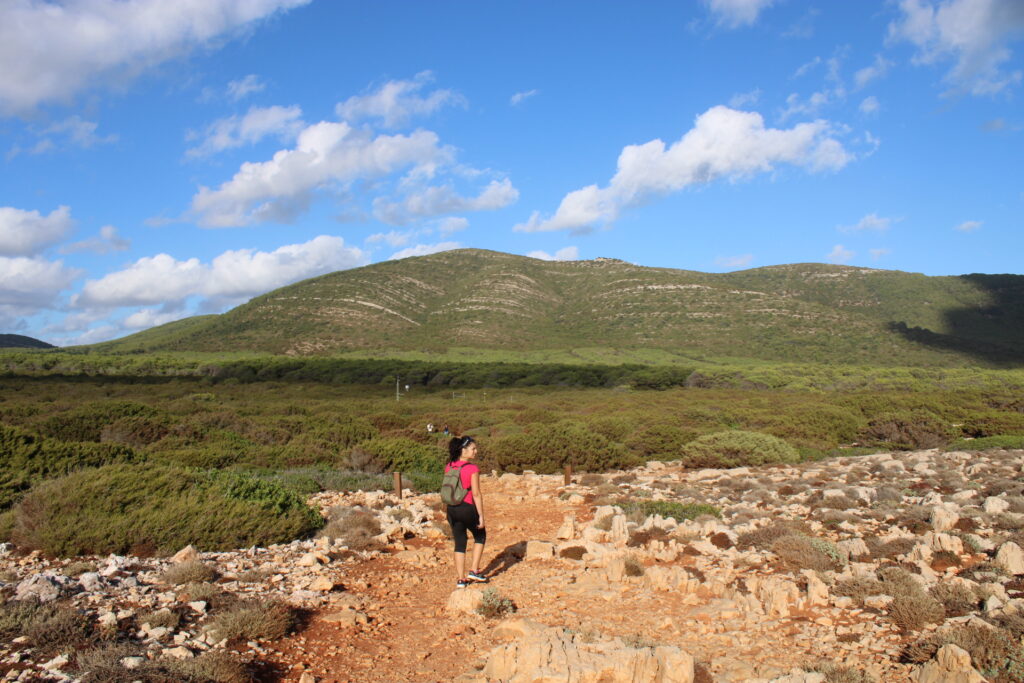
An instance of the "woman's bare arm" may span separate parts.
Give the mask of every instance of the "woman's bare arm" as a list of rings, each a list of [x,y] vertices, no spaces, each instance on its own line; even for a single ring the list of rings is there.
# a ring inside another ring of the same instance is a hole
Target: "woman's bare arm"
[[[473,495],[473,500],[479,516],[479,528],[485,528],[484,503],[483,495],[480,487],[480,477],[479,472],[474,472],[471,476],[471,487]]]

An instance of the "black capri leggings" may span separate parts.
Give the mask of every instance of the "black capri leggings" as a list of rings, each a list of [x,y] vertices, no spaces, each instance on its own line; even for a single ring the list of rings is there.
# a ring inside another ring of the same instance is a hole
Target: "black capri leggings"
[[[483,545],[486,541],[486,529],[478,528],[479,522],[479,515],[475,505],[463,502],[457,505],[447,507],[447,519],[453,534],[455,549],[456,553],[465,553],[467,544],[467,530],[473,534],[474,542]]]

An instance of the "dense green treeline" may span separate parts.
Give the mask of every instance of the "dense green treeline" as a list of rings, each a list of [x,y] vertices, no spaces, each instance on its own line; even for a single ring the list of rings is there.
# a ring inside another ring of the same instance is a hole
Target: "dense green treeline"
[[[101,354],[70,350],[0,351],[0,376],[54,376],[72,380],[76,378],[107,377],[122,381],[156,382],[175,377],[202,377],[211,383],[272,381],[342,385],[394,384],[397,377],[402,385],[443,389],[542,387],[604,388],[622,386],[655,390],[681,386],[704,388],[773,389],[837,392],[888,390],[918,391],[991,388],[1024,391],[1024,370],[998,370],[974,368],[922,368],[726,360],[695,360],[690,363],[654,364],[647,362],[604,363],[526,362],[496,360],[454,361],[441,354],[434,360],[388,358],[292,357],[251,354]]]

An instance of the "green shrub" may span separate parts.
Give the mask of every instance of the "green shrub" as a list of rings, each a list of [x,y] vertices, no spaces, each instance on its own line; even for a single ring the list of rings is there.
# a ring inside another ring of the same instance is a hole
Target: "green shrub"
[[[134,447],[142,447],[160,441],[171,431],[165,419],[138,415],[120,418],[110,424],[103,427],[100,436],[101,442],[118,443]]]
[[[996,435],[971,439],[958,439],[950,443],[946,446],[945,450],[950,451],[983,450],[992,449],[1024,449],[1024,436],[1012,435]]]
[[[44,435],[60,441],[75,442],[100,441],[104,428],[122,418],[143,416],[150,417],[157,415],[159,411],[147,405],[130,401],[103,401],[83,405],[63,413],[50,417],[39,424],[39,430]]]
[[[927,411],[919,410],[905,413],[891,413],[877,416],[870,421],[867,427],[862,430],[861,438],[869,443],[887,448],[907,450],[934,448],[944,446],[957,436],[957,431],[946,421]]]
[[[631,436],[626,441],[626,445],[643,459],[655,459],[674,460],[678,458],[686,443],[691,441],[698,435],[695,431],[682,428],[672,424],[658,423],[647,426]]]
[[[793,447],[776,437],[764,434],[737,430],[714,433],[699,437],[685,446],[682,452],[681,462],[686,466],[697,468],[726,468],[777,463],[794,463],[799,461],[799,454]]]
[[[652,515],[660,515],[666,518],[670,517],[679,522],[690,520],[702,515],[710,515],[721,519],[721,511],[712,505],[691,503],[685,504],[673,501],[657,500],[645,500],[641,501],[631,501],[623,504],[623,511],[628,512],[639,511],[644,517]]]
[[[991,437],[1003,435],[1013,435],[1024,438],[1024,412],[991,411],[969,414],[964,420],[960,428],[964,436],[975,437]]]
[[[764,426],[764,431],[799,446],[823,450],[828,450],[856,439],[865,422],[863,418],[846,408],[828,405],[798,406],[785,410]]]
[[[0,510],[9,507],[27,490],[35,483],[44,479],[63,476],[80,469],[118,463],[141,462],[143,458],[128,447],[120,445],[92,443],[68,443],[42,438],[18,428],[0,425]]]
[[[190,543],[204,550],[222,550],[288,541],[307,535],[322,525],[322,518],[293,493],[271,483],[229,472],[204,472],[164,466],[116,465],[76,473],[35,486],[17,506],[13,535],[19,545],[57,556],[137,552],[172,552]]]
[[[504,597],[495,588],[488,588],[483,591],[481,604],[476,609],[477,613],[486,618],[493,619],[501,617],[515,612],[517,608],[513,601]]]
[[[495,469],[511,472],[520,472],[526,468],[541,473],[553,473],[561,471],[566,464],[573,464],[577,469],[598,472],[640,464],[640,459],[628,453],[622,445],[610,441],[604,436],[587,429],[585,424],[571,420],[564,420],[551,424],[533,424],[526,432],[497,438],[486,449],[481,447],[483,463],[482,469]]]
[[[404,437],[380,437],[361,442],[352,449],[351,461],[357,468],[372,472],[389,472],[393,471],[408,472],[427,472],[441,469],[446,459],[440,448],[425,445]]]

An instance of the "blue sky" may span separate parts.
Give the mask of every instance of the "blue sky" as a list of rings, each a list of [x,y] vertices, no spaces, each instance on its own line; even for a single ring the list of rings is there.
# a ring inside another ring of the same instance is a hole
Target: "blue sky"
[[[1022,272],[1024,197],[1024,4],[1017,0],[894,0],[890,1],[698,0],[683,2],[344,2],[337,0],[9,0],[0,4],[0,332],[17,332],[62,345],[106,340],[194,314],[224,311],[270,289],[326,272],[458,247],[476,247],[556,259],[620,258],[636,264],[718,272],[793,262],[826,262],[936,274]]]

